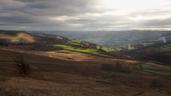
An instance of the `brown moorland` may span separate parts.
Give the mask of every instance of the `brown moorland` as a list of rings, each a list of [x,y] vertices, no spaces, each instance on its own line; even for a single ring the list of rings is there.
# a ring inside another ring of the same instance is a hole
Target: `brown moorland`
[[[6,49],[2,48],[0,50],[0,95],[3,96],[171,96],[171,90],[170,75],[163,75],[145,72],[139,70],[135,70],[131,65],[137,64],[138,61],[116,59],[101,57],[80,53],[67,51],[31,51]],[[29,74],[20,74],[17,60],[23,58],[22,62],[29,65]]]

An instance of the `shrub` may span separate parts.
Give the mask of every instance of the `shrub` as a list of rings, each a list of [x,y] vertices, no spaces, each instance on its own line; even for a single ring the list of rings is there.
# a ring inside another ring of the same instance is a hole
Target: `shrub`
[[[131,71],[131,67],[125,64],[125,65],[120,63],[116,63],[115,66],[115,71],[125,73],[130,73]]]
[[[136,72],[140,72],[144,70],[143,65],[142,63],[138,63],[133,66],[133,70],[138,71]]]
[[[101,65],[101,69],[105,71],[112,71],[116,72],[129,73],[131,72],[131,67],[125,64],[125,65],[120,62],[116,62],[118,63],[111,65],[113,64],[103,64]]]
[[[107,71],[114,71],[115,68],[114,67],[112,64],[102,64],[101,67],[102,70]]]
[[[17,59],[16,64],[17,62],[17,66],[19,70],[19,73],[23,75],[28,75],[30,72],[30,65],[25,62],[23,55],[20,55]]]
[[[162,84],[162,81],[160,79],[156,78],[157,79],[152,79],[150,82],[150,87],[154,89],[161,88]]]
[[[64,50],[64,48],[60,47],[54,47],[55,50]]]

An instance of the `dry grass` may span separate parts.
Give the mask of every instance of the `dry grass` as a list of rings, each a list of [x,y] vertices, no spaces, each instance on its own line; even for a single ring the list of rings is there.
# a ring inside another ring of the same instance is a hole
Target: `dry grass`
[[[3,34],[2,32],[0,35],[0,39],[5,39],[10,41],[14,43],[21,42],[30,43],[34,43],[35,42],[35,38],[34,38],[30,35],[26,33],[19,33],[15,35]]]
[[[28,77],[22,77],[16,72],[17,67],[16,63],[14,59],[19,55],[17,52],[0,51],[0,89],[0,96],[135,96],[140,93],[142,94],[139,96],[170,96],[171,94],[169,89],[171,89],[169,80],[164,80],[160,81],[167,83],[167,86],[163,85],[159,90],[154,89],[149,86],[150,82],[153,78],[152,77],[160,78],[161,76],[156,75],[148,73],[136,73],[132,72],[129,74],[122,74],[122,72],[104,72],[101,68],[101,64],[106,64],[106,62],[120,69],[115,61],[111,60],[107,60],[105,58],[99,62],[97,61],[100,59],[94,60],[95,57],[89,57],[89,59],[83,59],[78,61],[72,60],[72,56],[70,61],[68,58],[67,60],[60,58],[56,57],[52,58],[46,55],[40,56],[42,55],[38,55],[28,54],[24,53],[22,54],[27,62],[32,68],[31,73]],[[112,73],[116,76],[109,76],[108,78],[104,77],[110,74],[108,73]],[[123,63],[122,67],[126,68],[128,67],[123,65],[130,65],[122,62]],[[83,55],[84,58],[88,58],[87,55]],[[74,53],[71,53],[73,57]]]

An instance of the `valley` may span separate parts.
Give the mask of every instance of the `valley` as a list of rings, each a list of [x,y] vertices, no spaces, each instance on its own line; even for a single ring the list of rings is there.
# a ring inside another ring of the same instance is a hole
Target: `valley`
[[[164,62],[160,63],[155,60],[153,61],[144,59],[138,52],[143,52],[150,48],[159,48],[153,46],[142,48],[138,51],[134,50],[128,51],[130,50],[120,51],[119,53],[111,51],[106,51],[102,49],[101,45],[84,41],[68,39],[68,38],[62,36],[52,35],[38,35],[32,34],[25,32],[11,32],[13,33],[7,32],[9,33],[1,33],[0,38],[4,40],[0,44],[0,92],[1,96],[88,96],[130,96],[170,96],[171,88],[170,78],[171,74],[171,68],[169,64],[170,61],[165,64]],[[162,47],[158,45],[161,52],[170,52],[169,44]],[[18,34],[25,34],[15,42],[11,42],[12,38],[18,37],[17,33]],[[125,55],[131,56],[131,58],[126,57]],[[139,56],[139,58],[134,58],[133,54],[135,57]],[[3,38],[4,36],[9,38]]]

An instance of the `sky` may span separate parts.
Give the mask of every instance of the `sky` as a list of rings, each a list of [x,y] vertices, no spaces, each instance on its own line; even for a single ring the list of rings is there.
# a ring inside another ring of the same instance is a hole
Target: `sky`
[[[0,0],[0,29],[9,30],[39,30],[37,31],[46,30],[52,31],[57,30],[76,31],[107,30],[111,31],[114,30],[171,30],[171,0]]]

